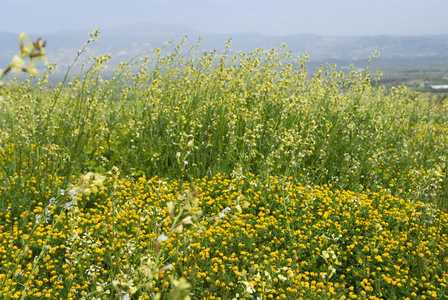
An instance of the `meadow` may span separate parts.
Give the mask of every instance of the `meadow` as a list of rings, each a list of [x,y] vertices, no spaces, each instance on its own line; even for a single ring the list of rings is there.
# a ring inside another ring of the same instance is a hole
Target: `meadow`
[[[285,45],[270,50],[256,49],[251,53],[232,52],[230,39],[225,51],[200,53],[200,43],[185,50],[184,41],[155,49],[119,66],[110,80],[100,75],[111,57],[104,55],[87,58],[79,75],[68,76],[55,87],[48,84],[56,64],[50,64],[34,85],[31,79],[21,82],[13,78],[0,87],[0,295],[3,299],[386,299],[448,299],[448,193],[447,178],[448,132],[448,104],[399,86],[390,89],[374,84],[377,75],[352,70],[337,72],[335,66],[321,66],[310,79],[306,65],[307,55],[292,59]],[[96,31],[75,58],[69,70],[85,56],[85,50],[98,37]],[[29,53],[21,49],[23,58],[33,58]],[[22,71],[35,72],[23,66]]]

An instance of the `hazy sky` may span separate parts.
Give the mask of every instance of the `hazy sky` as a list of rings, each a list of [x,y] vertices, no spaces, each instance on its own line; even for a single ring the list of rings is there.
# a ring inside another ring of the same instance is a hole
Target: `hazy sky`
[[[348,35],[403,35],[448,34],[448,0],[75,0],[0,0],[0,31],[13,33],[26,32],[32,34],[43,34],[66,29],[86,29],[90,31],[96,28],[102,29],[119,25],[143,22],[184,25],[202,33],[227,33],[255,32],[273,35],[282,35],[304,33],[335,36]]]

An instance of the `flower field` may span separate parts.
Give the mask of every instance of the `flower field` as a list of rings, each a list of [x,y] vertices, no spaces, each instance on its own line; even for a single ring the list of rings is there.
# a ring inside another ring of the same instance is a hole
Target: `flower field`
[[[389,90],[375,84],[375,77],[368,72],[346,71],[338,73],[336,66],[323,66],[310,76],[306,67],[307,57],[293,58],[284,46],[272,50],[257,49],[250,53],[232,52],[230,40],[224,53],[208,52],[199,55],[199,45],[185,49],[184,40],[152,51],[118,67],[110,80],[101,76],[111,57],[105,55],[88,58],[80,75],[65,79],[56,86],[50,86],[49,79],[56,65],[50,65],[36,84],[12,80],[0,88],[0,297],[7,299],[448,299],[448,189],[447,185],[448,105],[400,87]],[[93,40],[94,35],[78,54],[75,63]]]

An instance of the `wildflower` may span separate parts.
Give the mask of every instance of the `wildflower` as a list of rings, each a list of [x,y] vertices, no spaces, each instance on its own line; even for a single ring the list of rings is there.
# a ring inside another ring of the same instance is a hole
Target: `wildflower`
[[[336,269],[331,265],[329,265],[328,270],[329,271],[330,271],[329,277],[327,278],[331,278],[336,272]]]
[[[165,234],[161,234],[157,239],[158,242],[160,242],[168,240],[168,238]]]
[[[227,213],[232,210],[228,207],[226,207],[220,214],[214,217],[214,219],[220,219],[225,217],[226,213]]]
[[[287,280],[288,279],[284,276],[280,274],[278,274],[278,278],[283,281]]]
[[[95,30],[89,33],[89,35],[91,38],[90,37],[89,42],[97,42],[97,39],[95,38],[99,37],[100,33],[100,30],[99,29],[95,29]]]
[[[185,217],[182,221],[182,223],[186,225],[188,224],[192,224],[192,217],[190,216]]]
[[[117,167],[115,166],[114,165],[110,171],[106,172],[106,176],[107,176],[111,177],[113,181],[116,181],[117,180],[120,173]]]
[[[62,204],[59,206],[65,208],[70,209],[76,204],[78,203],[76,202],[78,201],[74,200],[67,203],[63,204]]]
[[[247,293],[251,294],[255,292],[255,289],[253,283],[247,282],[248,281],[243,281],[241,282],[245,285],[246,291],[245,289],[246,293]]]
[[[91,189],[87,188],[86,187],[83,191],[82,189],[82,194],[86,196],[89,196],[91,193],[92,192]]]
[[[174,209],[174,205],[173,201],[168,201],[170,202],[167,202],[168,213],[169,213],[171,220],[174,220],[174,215],[173,213]]]
[[[182,277],[178,280],[172,280],[173,285],[179,290],[185,290],[191,287],[191,286],[184,277]]]
[[[13,59],[9,65],[9,67],[12,71],[16,71],[17,72],[22,70],[21,66],[23,66],[25,62],[24,62],[23,58],[17,55],[14,55]]]
[[[179,232],[177,233],[182,233],[183,229],[183,227],[182,223],[178,223],[175,227],[175,231]]]
[[[169,265],[163,267],[158,271],[159,273],[164,271],[166,270],[170,270],[174,268],[173,264],[169,264]]]
[[[130,300],[130,295],[127,293],[123,293],[121,296],[122,300]]]
[[[242,212],[241,206],[239,204],[234,207],[240,212]]]
[[[22,43],[24,42],[22,41],[28,40],[28,35],[25,33],[21,33],[19,37],[19,42]]]
[[[129,291],[131,295],[136,293],[137,292],[137,288],[135,286],[131,286],[129,290]]]

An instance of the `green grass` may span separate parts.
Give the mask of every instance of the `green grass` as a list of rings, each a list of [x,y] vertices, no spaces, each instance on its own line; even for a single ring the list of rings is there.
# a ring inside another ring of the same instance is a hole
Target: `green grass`
[[[283,48],[231,54],[228,49],[221,54],[211,52],[198,55],[195,47],[184,50],[181,43],[171,53],[161,48],[118,68],[110,81],[101,77],[101,70],[107,66],[108,55],[90,58],[82,73],[51,88],[48,83],[53,64],[35,86],[13,81],[1,89],[0,118],[2,125],[0,133],[0,293],[3,298],[108,299],[156,297],[157,291],[164,298],[184,298],[189,290],[191,299],[277,298],[334,299],[365,297],[372,299],[445,299],[448,273],[446,255],[448,119],[447,105],[401,87],[390,90],[371,84],[370,72],[336,72],[333,66],[322,67],[308,80],[305,55],[293,62]],[[190,286],[179,284],[180,277],[185,277]],[[115,175],[108,170],[121,170],[120,179]],[[156,272],[165,266],[173,269]]]

